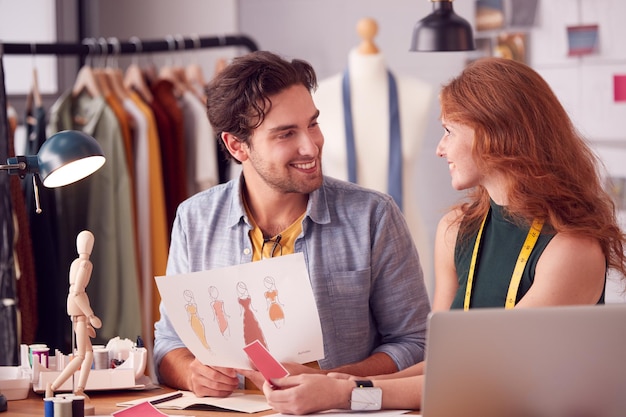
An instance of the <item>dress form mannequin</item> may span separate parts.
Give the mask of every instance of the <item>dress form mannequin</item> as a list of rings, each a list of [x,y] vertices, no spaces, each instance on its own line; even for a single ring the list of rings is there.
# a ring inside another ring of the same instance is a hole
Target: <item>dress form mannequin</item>
[[[357,32],[364,41],[349,52],[348,59],[352,115],[357,168],[357,181],[360,185],[383,192],[388,192],[390,133],[388,68],[385,59],[373,41],[377,31],[377,23],[372,19],[362,19],[357,26]],[[433,96],[433,87],[422,80],[395,75],[397,87],[402,151],[403,211],[419,252],[427,283],[431,281],[431,247],[420,213],[415,183],[411,180],[415,175],[415,168],[424,138],[428,114]],[[337,74],[321,81],[313,97],[320,114],[318,120],[325,137],[323,156],[323,167],[325,174],[337,178],[348,180],[346,137],[342,96],[342,84],[343,74]]]
[[[69,274],[69,291],[67,301],[67,311],[72,321],[76,342],[76,350],[73,358],[54,382],[46,387],[46,397],[53,397],[56,390],[80,368],[80,375],[77,384],[74,389],[74,394],[84,396],[88,401],[88,397],[84,394],[84,390],[93,360],[93,351],[90,338],[96,337],[94,328],[100,328],[102,324],[101,320],[96,316],[90,306],[89,299],[85,290],[90,280],[93,266],[89,259],[94,245],[94,237],[91,232],[86,230],[79,233],[77,237],[77,251],[80,256],[71,263]],[[87,401],[85,401],[85,407],[88,408]]]

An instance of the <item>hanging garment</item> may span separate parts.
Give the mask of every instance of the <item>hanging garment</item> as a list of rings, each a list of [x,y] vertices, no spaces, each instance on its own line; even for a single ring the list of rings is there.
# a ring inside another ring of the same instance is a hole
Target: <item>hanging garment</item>
[[[131,210],[133,218],[133,224],[137,227],[138,218],[137,217],[137,205],[135,189],[135,185],[133,179],[135,177],[133,142],[131,128],[131,120],[123,106],[115,94],[113,94],[111,89],[107,88],[103,94],[108,107],[112,110],[119,125],[122,136],[124,147],[125,160],[130,181]],[[137,234],[137,229],[134,232],[135,239],[134,243],[135,247],[135,257],[139,258],[139,244]],[[141,265],[138,260],[137,265],[138,269],[137,274],[141,277]]]
[[[0,177],[0,235],[2,239],[0,247],[0,366],[18,366],[18,350],[16,304],[15,275],[13,252],[13,242],[14,234],[12,214],[12,206],[10,192],[10,176],[3,173]],[[2,48],[0,44],[0,161],[5,162],[9,155],[9,128],[4,80],[4,73]]]
[[[181,108],[183,113],[184,125],[184,141],[186,146],[185,153],[187,157],[187,168],[186,172],[187,182],[187,191],[189,196],[218,184],[219,180],[216,143],[212,128],[207,118],[205,107],[195,93],[186,90],[181,97]]]
[[[55,132],[67,129],[80,130],[94,137],[101,146],[107,159],[103,167],[92,175],[76,183],[57,189],[57,200],[59,219],[59,246],[62,250],[60,258],[67,269],[76,256],[75,241],[79,232],[86,229],[95,235],[95,245],[91,258],[93,269],[89,291],[92,309],[102,319],[103,325],[97,332],[97,341],[105,342],[116,336],[133,340],[141,333],[141,318],[139,304],[139,277],[134,243],[136,230],[132,213],[130,177],[128,173],[122,136],[117,119],[102,97],[91,97],[84,92],[74,98],[67,91],[55,102],[50,111],[49,132]]]
[[[16,279],[17,301],[19,316],[20,343],[33,344],[37,325],[37,309],[35,269],[33,256],[29,222],[22,188],[21,179],[13,174],[10,178],[10,189],[13,208],[14,226],[14,259],[16,263]],[[9,119],[9,155],[15,156],[14,145],[14,133],[17,126],[17,117],[12,107]],[[27,176],[30,181],[31,176]]]
[[[145,118],[147,130],[144,142],[141,135],[135,138],[135,154],[136,158],[135,165],[137,174],[136,178],[137,192],[145,191],[145,194],[138,195],[138,200],[148,198],[142,201],[148,205],[138,207],[140,215],[149,217],[150,225],[140,225],[142,246],[146,239],[150,240],[151,258],[152,262],[151,267],[152,275],[144,277],[151,282],[151,289],[145,286],[143,291],[149,291],[148,300],[152,300],[151,312],[150,316],[154,318],[159,317],[158,307],[160,302],[154,276],[165,275],[169,244],[169,236],[167,231],[165,198],[161,162],[161,153],[156,121],[151,109],[136,92],[132,92],[130,98]],[[132,104],[124,102],[127,107]],[[152,327],[153,320],[149,322]]]
[[[38,324],[35,339],[39,342],[44,342],[52,349],[58,349],[64,352],[71,351],[71,325],[68,321],[66,310],[67,282],[65,268],[61,269],[59,262],[57,221],[56,202],[54,189],[44,187],[39,177],[34,177],[37,184],[41,213],[36,213],[35,195],[33,181],[24,181],[24,187],[26,208],[29,218],[31,237],[37,284]],[[36,155],[46,139],[46,112],[42,106],[37,106],[31,111],[27,111],[25,119],[27,136],[26,149],[26,154]]]
[[[173,91],[174,85],[169,80],[159,79],[150,87],[154,98],[151,105],[155,114],[158,128],[162,159],[163,177],[165,192],[168,233],[169,237],[178,205],[188,197],[186,179],[186,163],[182,112]]]
[[[151,109],[136,92],[132,91],[123,101],[124,108],[133,118],[135,128],[133,132],[133,149],[135,172],[134,180],[138,217],[137,227],[139,246],[139,257],[141,265],[140,285],[141,296],[142,326],[143,340],[148,350],[147,375],[155,375],[154,366],[152,356],[154,333],[153,324],[158,316],[158,305],[160,301],[154,278],[165,274],[168,246],[164,195],[161,165],[161,159],[158,136],[156,125]]]

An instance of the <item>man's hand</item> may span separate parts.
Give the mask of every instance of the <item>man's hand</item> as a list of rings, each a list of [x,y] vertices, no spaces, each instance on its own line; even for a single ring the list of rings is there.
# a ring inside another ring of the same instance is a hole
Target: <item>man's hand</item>
[[[287,370],[290,375],[309,374],[323,374],[324,371],[301,364],[290,362],[282,363],[283,367]],[[247,369],[237,369],[237,373],[241,374],[247,378],[261,391],[265,382],[266,382],[264,377],[260,372],[255,369],[251,370]]]
[[[265,379],[261,372],[256,370],[242,369],[237,369],[236,372],[242,375],[248,379],[261,391],[263,386]]]
[[[195,358],[188,366],[188,387],[196,396],[226,397],[230,395],[238,386],[239,381],[235,370],[231,368],[215,367],[211,367],[203,364]]]

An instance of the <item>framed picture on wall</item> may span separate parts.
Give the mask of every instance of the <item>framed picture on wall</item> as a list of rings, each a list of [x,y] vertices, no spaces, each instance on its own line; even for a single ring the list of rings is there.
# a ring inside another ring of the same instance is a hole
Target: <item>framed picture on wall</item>
[[[475,37],[475,50],[468,54],[467,63],[471,62],[482,57],[486,57],[493,56],[516,60],[525,63],[527,62],[527,34],[523,32],[501,32],[496,35],[484,37]]]
[[[568,51],[568,56],[579,56],[597,53],[598,49],[598,25],[587,25],[567,26]]]
[[[505,20],[503,0],[476,0],[476,30],[478,31],[493,30],[503,28],[505,24]]]
[[[535,22],[538,4],[538,0],[509,0],[509,7],[506,14],[508,27],[530,27],[534,26]]]
[[[626,102],[626,74],[613,74],[614,94],[614,102]]]
[[[498,35],[496,44],[493,55],[514,60],[525,63],[527,60],[527,56],[526,52],[527,48],[527,34],[519,32],[514,33],[508,32],[503,32]]]

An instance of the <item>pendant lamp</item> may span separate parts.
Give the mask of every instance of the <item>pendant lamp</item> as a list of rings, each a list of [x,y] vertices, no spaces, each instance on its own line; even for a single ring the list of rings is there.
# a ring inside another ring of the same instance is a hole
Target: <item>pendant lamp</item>
[[[473,32],[469,23],[464,19],[456,14],[453,9],[452,0],[430,0],[433,4],[433,9],[432,13],[417,22],[413,30],[410,51],[425,52],[466,51],[474,50]]]

